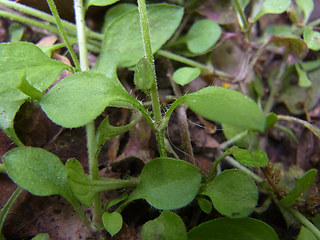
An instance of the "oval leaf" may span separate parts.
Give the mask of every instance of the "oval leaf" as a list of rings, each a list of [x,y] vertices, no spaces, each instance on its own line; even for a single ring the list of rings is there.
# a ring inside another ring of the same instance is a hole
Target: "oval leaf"
[[[203,53],[208,50],[219,40],[221,33],[221,29],[219,25],[214,21],[209,19],[204,19],[206,20],[200,20],[194,23],[191,27],[186,36],[186,42],[189,50],[193,53],[199,54]]]
[[[51,120],[62,126],[70,128],[83,126],[93,120],[102,113],[107,106],[114,101],[129,101],[133,99],[124,89],[116,79],[106,77],[104,74],[92,71],[85,71],[70,76],[64,79],[57,84],[41,99],[40,104],[43,109]]]
[[[116,212],[108,213],[110,212],[104,212],[102,218],[103,224],[106,229],[110,234],[112,236],[113,236],[119,232],[121,230],[123,222],[122,217],[120,213]]]
[[[263,3],[261,10],[258,13],[254,19],[254,21],[256,21],[264,15],[267,14],[279,14],[285,11],[289,6],[291,2],[291,0],[265,0]]]
[[[187,84],[195,79],[200,75],[201,71],[199,68],[185,67],[181,68],[180,68],[174,72],[173,77],[173,81],[183,86],[183,85]]]
[[[236,147],[232,153],[232,154],[239,163],[247,167],[263,167],[267,165],[269,161],[268,157],[265,151],[264,151],[260,149],[253,151],[252,151],[245,149],[238,148]]]
[[[102,49],[118,49],[121,55],[121,61],[119,67],[129,67],[135,65],[144,55],[144,51],[142,39],[138,9],[137,8],[127,11],[126,13],[117,18],[105,29],[104,36],[104,40],[102,44]],[[183,8],[172,5],[164,4],[155,4],[147,6],[148,18],[150,28],[151,44],[153,53],[157,51],[173,34],[181,22],[183,14]]]
[[[154,77],[155,75],[154,70],[150,62],[144,56],[137,64],[135,70],[134,78],[134,82],[137,88],[145,91],[151,89],[152,85],[154,82]]]
[[[208,196],[211,200],[215,208],[222,214],[231,217],[245,217],[249,215],[254,209],[257,204],[258,198],[258,190],[256,185],[254,181],[247,175],[241,171],[234,169],[229,170],[225,170],[220,174],[213,180],[205,186],[201,193],[202,194]]]
[[[207,87],[196,92],[186,95],[186,100],[190,108],[196,113],[201,115],[210,120],[254,130],[264,131],[265,127],[265,117],[263,113],[257,104],[252,100],[246,96],[234,90],[224,88],[220,87]]]
[[[93,5],[94,6],[105,6],[110,5],[120,0],[87,0],[86,2],[86,6],[88,9],[88,7]]]
[[[320,32],[314,31],[313,31],[311,27],[307,27],[304,32],[303,35],[303,37],[305,41],[310,49],[316,51],[320,50]]]
[[[188,163],[183,161],[170,158],[158,158],[151,161],[145,165],[141,173],[140,182],[137,187],[129,197],[129,201],[142,198],[148,201],[154,208],[165,210],[177,209],[185,206],[193,200],[197,194],[200,187],[201,175],[200,170]]]
[[[35,195],[44,196],[58,194],[65,196],[68,191],[67,178],[63,163],[61,161],[57,156],[41,148],[25,147],[18,147],[13,149],[4,155],[2,159],[5,165],[8,175],[16,184]]]
[[[157,240],[162,239],[173,240],[187,240],[187,234],[185,226],[183,222],[180,217],[176,214],[172,212],[168,211],[163,211],[159,217],[151,221],[149,221],[143,226],[142,231],[142,239],[145,240]]]
[[[222,218],[217,219],[213,220],[203,223],[196,227],[192,229],[188,232],[188,240],[217,240],[215,239],[224,240],[229,240],[233,239],[242,240],[247,240],[251,239],[258,240],[277,240],[279,239],[277,235],[273,229],[267,224],[259,220],[251,218],[238,219]]]

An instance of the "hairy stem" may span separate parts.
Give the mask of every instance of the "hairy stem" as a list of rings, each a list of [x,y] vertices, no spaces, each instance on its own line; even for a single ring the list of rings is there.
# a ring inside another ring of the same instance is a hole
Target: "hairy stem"
[[[88,54],[86,42],[87,38],[85,28],[83,1],[81,0],[75,0],[74,5],[76,20],[77,31],[78,37],[79,50],[80,62],[80,67],[83,72],[89,69]],[[92,121],[86,125],[87,141],[89,165],[91,179],[95,180],[99,178],[98,160],[96,154],[98,151],[98,147],[96,142],[95,131],[95,126],[93,121]],[[101,200],[100,193],[96,193],[94,197],[93,202],[93,223],[97,230],[103,230],[102,219],[102,205]]]
[[[53,0],[47,0],[47,2],[53,15],[58,28],[61,35],[64,40],[72,58],[74,63],[77,70],[81,70],[80,69],[79,61],[74,51],[70,42],[67,34],[62,24],[62,22],[59,16],[57,9]]]
[[[142,37],[144,45],[144,50],[146,58],[152,66],[153,70],[153,83],[151,87],[150,92],[153,109],[154,120],[156,136],[157,137],[158,145],[160,156],[165,157],[166,155],[165,139],[164,135],[164,131],[161,127],[162,119],[160,103],[158,93],[156,77],[155,70],[154,60],[152,52],[150,35],[149,26],[146,7],[145,0],[138,0],[138,7],[140,18],[140,22]]]

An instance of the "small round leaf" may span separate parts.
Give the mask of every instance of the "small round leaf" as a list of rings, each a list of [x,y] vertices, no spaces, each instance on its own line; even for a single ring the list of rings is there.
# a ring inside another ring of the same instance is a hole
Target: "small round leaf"
[[[234,169],[226,170],[217,176],[209,183],[204,187],[202,194],[207,195],[211,200],[215,208],[222,214],[226,216],[233,217],[245,217],[249,215],[254,209],[257,204],[258,198],[258,190],[256,185],[254,181],[247,175],[241,171]]]
[[[199,191],[201,180],[201,173],[197,168],[187,162],[170,158],[157,158],[146,164],[143,169],[141,175],[140,182],[129,198],[130,201],[143,198],[149,202],[154,207],[158,209],[167,210],[177,209],[185,206],[193,200]]]
[[[201,71],[199,68],[185,67],[181,68],[180,68],[174,72],[173,77],[173,81],[183,86],[183,85],[187,84],[192,81],[200,75]]]
[[[112,236],[113,236],[119,232],[121,230],[123,222],[122,217],[120,213],[116,212],[108,213],[110,212],[104,212],[102,218],[103,224],[106,229],[110,234]]]
[[[246,150],[248,149],[235,148],[235,149],[232,153],[232,154],[239,163],[247,167],[263,167],[267,165],[269,161],[268,157],[265,151],[264,151],[260,149],[254,151]]]
[[[307,27],[309,28],[306,28],[303,34],[304,39],[310,49],[316,51],[320,50],[320,32],[314,31],[313,31],[311,27]]]
[[[214,21],[209,19],[204,19],[206,20],[200,20],[194,23],[187,34],[186,38],[186,42],[189,50],[193,53],[199,54],[204,52],[208,50],[219,40],[221,33],[221,29],[219,25]]]
[[[142,239],[145,240],[157,240],[161,239],[172,240],[187,240],[187,234],[185,226],[183,222],[180,217],[176,214],[172,212],[168,211],[164,211],[159,217],[153,220],[149,221],[143,226],[142,233]]]

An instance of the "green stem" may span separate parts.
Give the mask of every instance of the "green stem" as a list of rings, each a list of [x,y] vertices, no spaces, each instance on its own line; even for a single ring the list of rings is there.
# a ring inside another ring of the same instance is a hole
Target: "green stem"
[[[2,4],[6,6],[21,12],[51,23],[55,23],[55,18],[51,15],[38,10],[15,2],[4,0],[0,0],[0,4]],[[64,28],[70,30],[67,32],[71,32],[74,35],[76,35],[77,29],[76,25],[64,20],[60,20]],[[97,33],[92,31],[88,29],[88,36],[90,36],[90,38],[99,40],[103,40],[103,34]],[[50,31],[52,30],[47,29]],[[30,24],[33,25],[35,24]]]
[[[23,190],[22,188],[18,187],[14,192],[6,203],[3,207],[0,212],[0,232],[1,232],[5,219],[9,211],[18,197],[19,197]]]
[[[88,54],[86,42],[87,38],[85,28],[83,1],[81,0],[75,0],[74,5],[76,20],[77,32],[79,48],[80,64],[81,71],[85,71],[89,69]],[[95,133],[95,128],[94,121],[92,121],[86,125],[87,142],[88,152],[88,157],[91,180],[92,178],[94,180],[99,178],[99,174],[97,154],[98,150]],[[93,223],[97,230],[103,230],[102,217],[103,212],[101,200],[100,193],[96,193],[93,200]]]
[[[153,70],[153,83],[150,90],[151,99],[153,108],[153,112],[155,125],[155,131],[158,143],[158,147],[160,156],[165,157],[166,155],[165,139],[164,134],[164,130],[160,128],[162,121],[161,109],[160,104],[158,93],[156,77],[155,71],[154,60],[152,52],[150,35],[149,26],[146,7],[145,0],[138,0],[138,7],[140,18],[140,22],[142,37],[144,45],[144,50],[146,58],[152,66]]]
[[[4,164],[0,164],[0,173],[5,173],[6,172]]]
[[[296,218],[299,222],[311,231],[317,239],[320,239],[320,233],[319,229],[314,226],[306,217],[297,210],[292,208],[289,209],[289,210]]]
[[[244,30],[247,31],[247,29],[248,23],[245,15],[242,8],[240,3],[239,0],[235,0],[234,3],[235,1],[235,6],[237,10],[237,11],[240,15],[241,20],[243,24]]]
[[[9,18],[16,21],[27,24],[32,25],[38,27],[42,29],[45,29],[56,34],[59,34],[59,32],[58,28],[52,25],[49,25],[39,21],[31,19],[30,18],[14,14],[14,13],[7,12],[2,10],[0,10],[0,16],[2,17]]]
[[[72,58],[74,63],[77,70],[80,70],[80,66],[79,62],[70,42],[66,32],[62,24],[62,22],[59,16],[57,9],[53,0],[47,0],[47,2],[54,17],[56,23],[61,35],[64,40]]]
[[[312,132],[319,138],[320,138],[320,129],[306,121],[293,117],[289,116],[282,115],[278,115],[277,118],[279,120],[284,120],[298,123],[302,125],[307,128]]]
[[[223,149],[227,148],[230,145],[246,136],[248,134],[248,130],[244,131],[236,135],[230,139],[220,144],[220,148]]]
[[[232,154],[233,148],[231,148],[229,149],[222,154],[218,156],[219,157],[215,159],[210,169],[209,173],[207,177],[208,177],[208,181],[211,181],[213,178],[214,180],[216,169],[219,163],[228,156]]]
[[[320,18],[318,19],[317,19],[309,23],[308,26],[314,27],[320,24]]]
[[[266,113],[266,114],[270,112],[273,106],[275,98],[277,94],[281,88],[281,83],[283,75],[286,69],[286,61],[282,61],[282,62],[279,68],[279,71],[273,84],[271,89],[270,94],[264,109],[264,113]]]

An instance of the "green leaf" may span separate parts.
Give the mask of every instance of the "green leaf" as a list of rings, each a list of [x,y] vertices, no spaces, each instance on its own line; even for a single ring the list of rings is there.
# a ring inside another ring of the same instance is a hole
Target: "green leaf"
[[[249,148],[250,147],[254,149],[256,149],[258,144],[258,136],[256,132],[250,131],[249,132],[247,128],[235,126],[227,124],[222,124],[223,133],[227,140],[233,140],[233,142],[232,143],[239,147],[245,148]]]
[[[86,8],[90,7],[91,6],[105,6],[113,4],[118,1],[120,0],[87,0],[86,3]]]
[[[153,220],[149,221],[143,226],[142,231],[142,239],[145,240],[161,240],[159,239],[168,240],[187,240],[187,234],[185,226],[183,222],[180,217],[176,214],[172,212],[168,211],[163,211],[160,216]]]
[[[291,63],[294,59],[296,63],[298,61],[303,58],[307,55],[308,51],[308,47],[305,41],[295,36],[273,36],[272,38],[272,42],[278,46],[284,47],[287,55],[292,55],[290,56],[294,57],[291,61]]]
[[[298,81],[299,86],[304,87],[310,87],[311,85],[311,83],[307,75],[306,71],[305,71],[300,67],[298,63],[296,63],[295,66],[295,68],[297,72],[299,79],[299,83]]]
[[[303,36],[304,39],[310,49],[316,51],[320,50],[320,32],[314,31],[313,31],[311,27],[306,27],[304,31]]]
[[[62,126],[70,128],[83,126],[93,120],[103,112],[106,107],[115,101],[122,101],[131,102],[134,98],[126,92],[117,79],[106,77],[104,74],[93,71],[84,71],[72,75],[64,79],[58,83],[41,99],[40,104],[43,109],[51,120]]]
[[[277,120],[277,115],[274,113],[273,112],[269,113],[266,117],[266,129],[270,129],[271,128],[276,124]]]
[[[34,237],[30,240],[50,240],[50,236],[46,233],[42,233],[38,234]]]
[[[254,18],[254,22],[256,21],[264,15],[267,14],[279,14],[284,12],[289,6],[291,2],[291,0],[265,0],[263,3],[262,7],[258,13]]]
[[[158,209],[167,210],[177,209],[185,206],[193,200],[197,194],[200,187],[201,177],[200,170],[187,162],[170,158],[158,158],[151,161],[145,165],[141,173],[140,182],[137,187],[129,197],[128,201],[132,201],[138,199],[144,199],[149,202],[149,204]]]
[[[56,61],[51,59],[36,46],[34,44],[25,42],[16,42],[12,43],[0,43],[0,93],[4,89],[16,87],[20,83],[21,77],[25,74],[30,85],[39,90],[39,91],[43,91],[55,82],[61,71],[70,67],[64,63]]]
[[[110,234],[112,237],[120,231],[122,227],[123,222],[122,217],[120,213],[116,212],[108,213],[110,212],[104,212],[102,218],[103,224],[106,229]]]
[[[146,58],[147,57],[143,57],[137,64],[134,71],[135,71],[134,78],[134,82],[137,88],[142,90],[145,91],[151,89],[152,85],[154,82],[153,80],[155,75],[154,70],[151,64]]]
[[[197,197],[197,201],[199,206],[201,210],[207,214],[209,214],[212,210],[212,203],[208,200],[206,198],[202,197],[198,196],[200,197]]]
[[[204,19],[206,20],[200,20],[194,23],[191,27],[186,36],[185,40],[188,48],[192,53],[199,54],[203,53],[210,49],[219,39],[221,34],[221,29],[219,25],[214,21],[209,19]]]
[[[84,170],[80,162],[75,159],[69,159],[65,165],[66,172],[68,177],[67,181],[72,191],[79,201],[85,206],[90,207],[93,200],[95,194],[99,192],[116,189],[128,187],[133,187],[137,185],[136,181],[131,180],[127,180],[108,178],[101,178],[97,180],[92,180],[89,176],[85,174]]]
[[[174,72],[173,77],[173,81],[177,83],[178,84],[182,85],[182,86],[187,84],[195,79],[200,75],[201,71],[199,68],[187,67],[182,67],[184,68],[180,68]]]
[[[2,159],[6,167],[6,171],[11,179],[19,186],[35,195],[46,196],[57,194],[64,196],[68,195],[69,191],[67,183],[66,173],[62,162],[57,156],[41,148],[27,147],[17,147],[5,154]]]
[[[307,228],[303,226],[301,226],[300,232],[297,238],[297,240],[317,240],[317,239],[311,231]]]
[[[304,18],[302,22],[304,24],[306,24],[310,16],[310,15],[314,9],[314,4],[313,0],[295,0],[295,1],[299,8],[303,11],[304,15]]]
[[[119,67],[129,67],[137,64],[137,63],[144,55],[144,51],[140,26],[138,9],[137,8],[128,11],[124,14],[117,18],[105,29],[104,38],[102,45],[102,49],[116,49],[120,52],[121,60]],[[183,15],[183,8],[172,5],[164,4],[147,5],[148,19],[150,27],[151,43],[153,53],[157,51],[173,34],[181,22]]]
[[[280,201],[282,204],[288,207],[292,206],[295,202],[301,195],[301,194],[307,190],[315,184],[316,174],[317,176],[317,170],[315,169],[311,169],[308,171],[296,180],[296,186],[283,198]]]
[[[260,149],[253,151],[248,150],[235,147],[233,151],[232,150],[232,154],[237,161],[241,164],[247,167],[263,167],[267,165],[269,161],[268,157],[265,151],[264,151]]]
[[[201,194],[208,196],[211,200],[215,208],[222,214],[226,216],[233,217],[245,217],[249,215],[254,209],[257,204],[258,198],[258,190],[256,185],[254,181],[247,175],[241,171],[234,169],[226,170],[217,176],[203,188]]]
[[[16,23],[12,23],[9,28],[9,34],[11,37],[10,42],[15,42],[20,41],[23,35],[25,28],[25,26],[20,25],[22,24]]]
[[[18,101],[10,101],[8,102],[4,101],[0,101],[0,126],[1,130],[5,132],[5,133],[13,142],[22,144],[18,137],[17,136],[14,129],[14,119],[16,114],[20,108],[24,101],[22,100]]]
[[[246,96],[234,90],[224,88],[220,87],[207,87],[196,92],[186,95],[186,100],[189,107],[196,113],[201,115],[210,120],[231,125],[242,127],[253,130],[264,131],[265,127],[265,123],[266,119],[262,111],[256,103],[252,100]]]
[[[109,122],[109,117],[107,116],[100,124],[97,130],[96,135],[96,139],[98,146],[99,147],[103,146],[107,140],[124,133],[128,131],[136,124],[139,119],[140,121],[140,117],[137,117],[131,122],[130,123],[123,126],[116,126],[118,127],[112,126]]]
[[[136,9],[137,6],[135,4],[129,3],[120,3],[110,8],[105,16],[103,28],[102,32],[105,32],[105,30],[114,20],[123,15],[127,12],[133,9]]]
[[[229,240],[233,239],[240,240],[247,240],[251,239],[258,240],[277,240],[279,239],[277,235],[273,229],[267,224],[259,220],[251,218],[236,219],[224,218],[219,218],[201,224],[188,232],[188,240],[225,240]]]

